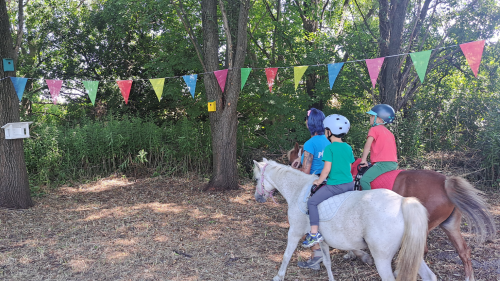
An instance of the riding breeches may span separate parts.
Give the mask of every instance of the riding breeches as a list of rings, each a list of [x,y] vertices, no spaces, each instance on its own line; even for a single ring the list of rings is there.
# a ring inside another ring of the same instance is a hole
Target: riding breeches
[[[368,169],[362,177],[360,181],[361,186],[363,191],[364,190],[370,190],[371,188],[371,182],[377,178],[379,176],[384,173],[394,170],[396,170],[398,166],[398,162],[376,162],[372,167]]]
[[[321,188],[317,191],[314,194],[308,201],[307,205],[308,205],[310,224],[311,226],[315,225],[319,225],[319,215],[317,206],[322,202],[333,196],[349,191],[352,191],[354,188],[354,182],[347,183],[336,185],[326,185]]]

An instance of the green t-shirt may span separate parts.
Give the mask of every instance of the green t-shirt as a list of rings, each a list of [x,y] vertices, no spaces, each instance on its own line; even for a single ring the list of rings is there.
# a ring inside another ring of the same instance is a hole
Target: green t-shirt
[[[333,142],[325,148],[322,160],[327,161],[332,163],[330,172],[328,176],[327,183],[329,185],[336,185],[341,184],[348,183],[353,181],[351,173],[351,164],[355,161],[353,153],[351,146],[346,143],[337,142]]]

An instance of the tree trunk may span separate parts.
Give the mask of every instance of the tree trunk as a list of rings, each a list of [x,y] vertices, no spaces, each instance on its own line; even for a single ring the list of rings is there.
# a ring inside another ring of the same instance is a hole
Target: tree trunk
[[[321,11],[324,6],[328,4],[321,0],[316,0],[304,1],[301,3],[297,0],[294,1],[297,6],[302,20],[303,28],[306,32],[307,38],[312,35],[316,34],[319,29],[319,24],[322,19],[322,15]],[[318,100],[316,92],[316,84],[318,80],[318,76],[315,72],[306,75],[306,91],[309,97],[313,100],[312,107],[322,110],[324,105],[322,100]],[[314,41],[310,41],[307,39],[307,41],[310,47],[316,48]]]
[[[23,139],[5,140],[5,133],[2,128],[0,131],[0,207],[11,208],[30,208],[33,204],[30,194],[27,172],[24,158],[23,143]],[[18,98],[11,82],[8,78],[0,81],[0,127],[7,123],[20,121]],[[10,25],[5,0],[0,0],[0,39],[0,59],[7,58],[16,58],[10,30]],[[3,63],[0,72],[0,79],[10,76],[15,76],[15,72],[3,72]]]
[[[223,16],[227,21],[230,30],[225,30],[228,44],[232,44],[226,47],[226,68],[229,69],[224,93],[223,94],[213,73],[205,74],[204,78],[207,100],[216,100],[216,111],[210,113],[210,118],[212,138],[213,166],[213,175],[205,190],[229,190],[238,188],[237,151],[237,104],[240,91],[241,79],[241,73],[239,69],[243,67],[247,46],[247,29],[249,5],[249,1],[245,0],[240,2],[237,8],[233,5],[226,6],[228,14],[221,8]],[[202,12],[204,63],[207,72],[219,71],[219,27],[217,19],[217,0],[202,0]]]
[[[380,5],[379,10],[379,24],[381,39],[379,43],[381,57],[401,54],[403,41],[402,36],[409,0],[400,0],[388,2],[388,0],[379,0]],[[400,56],[385,58],[383,66],[381,70],[381,77],[379,85],[379,93],[380,103],[389,104],[398,111],[398,98],[403,87],[398,87],[399,83],[399,78],[401,70],[401,62],[404,57]]]

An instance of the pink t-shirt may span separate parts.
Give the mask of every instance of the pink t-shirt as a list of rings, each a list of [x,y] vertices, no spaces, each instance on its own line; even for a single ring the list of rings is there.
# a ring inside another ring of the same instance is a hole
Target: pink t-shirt
[[[370,152],[370,159],[372,163],[381,162],[397,162],[397,151],[395,139],[394,135],[383,125],[378,125],[369,129],[368,137],[373,137],[374,139],[371,145]]]

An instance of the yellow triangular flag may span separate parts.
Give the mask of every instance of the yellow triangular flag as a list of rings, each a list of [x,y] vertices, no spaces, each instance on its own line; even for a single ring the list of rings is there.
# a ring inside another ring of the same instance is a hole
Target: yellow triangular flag
[[[155,79],[149,79],[157,96],[159,101],[161,100],[161,98],[163,90],[165,78],[159,78]]]
[[[294,74],[295,90],[296,90],[301,79],[306,70],[307,70],[308,66],[297,66],[299,67],[294,67]]]

